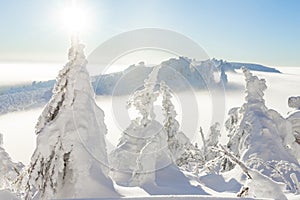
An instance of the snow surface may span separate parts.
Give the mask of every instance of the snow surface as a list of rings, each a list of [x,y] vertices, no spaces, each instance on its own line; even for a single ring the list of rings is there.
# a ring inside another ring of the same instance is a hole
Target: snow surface
[[[14,194],[8,190],[0,190],[0,199],[3,200],[20,200],[20,198],[19,198]]]
[[[178,200],[199,200],[205,199],[214,200],[235,200],[233,199],[242,200],[251,200],[254,198],[243,198],[225,197],[216,197],[205,195],[162,195],[154,195],[156,196],[142,197],[132,197],[114,198],[110,198],[106,200],[123,200],[121,199],[130,200],[153,200],[151,199],[158,200],[167,200],[171,199]],[[89,199],[83,198],[85,199],[76,199],[79,200],[101,200],[101,198],[93,199]]]
[[[249,173],[251,175],[252,179],[248,180],[247,181],[245,185],[247,187],[249,187],[249,192],[248,190],[249,197],[258,198],[269,198],[279,200],[283,200],[287,199],[285,195],[283,194],[282,189],[283,187],[284,189],[284,184],[278,185],[280,184],[276,183],[269,178],[254,170],[250,170]]]

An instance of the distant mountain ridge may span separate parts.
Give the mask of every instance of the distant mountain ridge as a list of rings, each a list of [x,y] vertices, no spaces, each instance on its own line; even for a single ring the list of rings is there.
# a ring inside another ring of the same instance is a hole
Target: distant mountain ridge
[[[230,62],[230,63],[235,69],[239,69],[243,66],[250,70],[255,71],[274,72],[272,73],[281,73],[280,71],[275,68],[268,67],[258,64],[244,63],[234,62]]]
[[[251,63],[235,62],[228,62],[221,59],[222,60],[219,60],[214,58],[207,61],[203,61],[206,62],[212,62],[217,66],[226,68],[225,69],[225,71],[233,71],[237,69],[242,69],[240,68],[244,67],[250,70],[255,71],[271,72],[274,73],[281,73],[280,71],[275,68],[271,67],[263,66],[265,65]]]
[[[158,77],[158,82],[164,80],[169,87],[173,90],[184,90],[191,87],[195,89],[205,89],[208,87],[218,87],[220,82],[223,81],[226,85],[227,79],[225,72],[238,70],[243,66],[251,70],[279,73],[281,72],[276,69],[257,64],[229,62],[215,59],[215,58],[204,61],[197,61],[183,57],[178,58],[173,58],[162,62]],[[0,114],[4,114],[9,112],[27,109],[44,106],[50,99],[52,95],[52,90],[56,80],[50,80],[43,82],[34,82],[30,85],[12,87],[1,92],[0,93]],[[136,65],[132,65],[123,71],[92,77],[92,84],[96,94],[99,95],[121,95],[130,94],[135,90],[142,86],[144,81],[152,70],[154,67],[148,67],[142,62]]]

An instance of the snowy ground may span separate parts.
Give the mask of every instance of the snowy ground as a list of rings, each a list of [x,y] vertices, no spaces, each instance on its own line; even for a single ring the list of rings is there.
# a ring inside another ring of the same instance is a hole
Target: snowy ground
[[[193,199],[198,200],[206,199],[213,200],[225,200],[236,199],[234,198],[230,197],[215,197],[204,195],[199,196],[195,195],[191,196],[192,195],[179,195],[181,196],[175,195],[166,195],[162,196],[158,195],[157,196],[141,197],[125,197],[121,199],[128,200],[162,200],[166,199],[171,200],[184,200],[188,199],[193,200]],[[0,199],[3,200],[18,200],[18,198],[16,197],[8,191],[6,190],[0,190]],[[118,200],[121,198],[104,198],[107,200]],[[235,198],[237,199],[241,199],[248,200],[253,199],[251,198]],[[98,200],[93,198],[94,199],[76,199],[79,200]],[[100,197],[99,200],[101,200]]]
[[[160,196],[142,197],[129,197],[123,198],[121,199],[130,200],[166,200],[164,199],[173,200],[188,200],[186,199],[195,200],[201,200],[205,199],[214,200],[230,200],[234,199],[249,200],[253,198],[237,198],[219,197],[215,197],[203,195],[201,196],[197,195],[192,196],[188,195],[175,196],[169,195],[163,195],[165,196]],[[121,198],[110,198],[106,200],[118,200]],[[77,199],[80,200],[89,200],[87,199]],[[97,199],[92,199],[95,200]]]
[[[0,190],[0,199],[3,200],[18,200],[18,198],[9,191],[7,190]]]

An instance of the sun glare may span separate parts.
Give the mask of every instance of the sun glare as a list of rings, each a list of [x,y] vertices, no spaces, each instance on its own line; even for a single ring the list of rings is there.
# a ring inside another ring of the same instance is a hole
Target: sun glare
[[[62,12],[63,27],[71,34],[80,33],[84,32],[87,29],[91,19],[89,19],[89,14],[86,9],[76,4],[72,4],[65,8]]]

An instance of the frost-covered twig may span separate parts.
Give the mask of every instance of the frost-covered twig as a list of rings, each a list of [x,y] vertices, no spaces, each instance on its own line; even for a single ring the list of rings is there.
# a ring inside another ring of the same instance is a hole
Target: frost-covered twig
[[[294,183],[295,187],[294,188],[284,175],[284,172],[281,171],[289,171],[293,169],[294,170],[300,172],[300,169],[296,166],[293,165],[293,163],[289,163],[285,161],[281,161],[279,162],[274,160],[265,162],[261,159],[252,156],[248,161],[248,166],[251,165],[251,166],[259,164],[264,166],[267,169],[271,169],[273,173],[276,173],[282,180],[286,185],[286,186],[292,190],[293,188],[296,192],[297,190],[296,186]],[[257,168],[260,166],[257,166],[253,168]],[[271,177],[275,177],[273,176],[271,175]],[[291,178],[292,180],[292,177]]]
[[[292,179],[294,185],[295,191],[296,189],[296,194],[300,194],[300,184],[297,177],[295,173],[291,173],[293,174],[290,174],[290,178]]]
[[[206,152],[207,154],[206,149],[206,143],[202,128],[201,126],[200,128],[200,133],[203,144],[203,153],[205,161],[206,159]]]
[[[224,146],[220,145],[219,144],[220,149],[218,150],[221,152],[226,156],[233,162],[239,165],[240,167],[250,180],[251,178],[252,180],[252,178],[249,172],[249,168],[241,161],[235,156],[227,150],[226,149]]]

